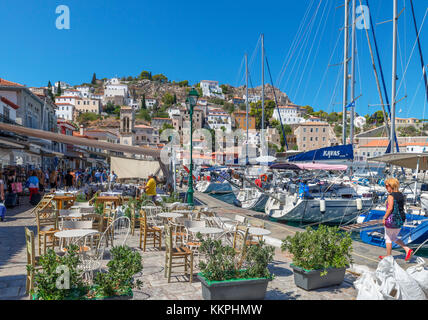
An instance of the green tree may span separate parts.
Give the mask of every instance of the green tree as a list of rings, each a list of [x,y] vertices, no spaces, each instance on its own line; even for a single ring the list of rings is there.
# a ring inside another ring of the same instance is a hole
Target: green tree
[[[104,112],[106,112],[108,114],[113,114],[115,109],[115,106],[113,102],[112,101],[108,101],[106,105],[104,107]]]
[[[151,117],[149,111],[146,109],[140,109],[136,116],[137,119],[142,119],[149,122],[151,121]]]
[[[164,130],[169,129],[174,129],[174,126],[173,125],[168,123],[164,123],[162,127],[159,131],[159,136]]]
[[[306,109],[308,114],[312,114],[314,111],[314,110],[311,106],[307,105],[306,106],[302,107]]]
[[[165,75],[161,74],[157,74],[152,77],[153,82],[154,81],[156,81],[162,83],[167,83],[168,81],[168,79]]]
[[[165,93],[165,94],[162,98],[162,103],[167,106],[171,106],[174,102],[174,96],[169,93]]]
[[[91,84],[95,85],[96,83],[96,79],[97,81],[96,77],[96,73],[93,73],[93,75],[92,79]]]
[[[77,120],[78,123],[85,126],[85,124],[86,126],[89,122],[94,121],[100,118],[100,115],[90,112],[86,112],[88,113],[82,113],[78,115]]]
[[[61,84],[59,80],[58,84],[58,88],[56,96],[61,96],[62,94]]]
[[[144,79],[151,80],[151,72],[147,71],[142,71],[140,74],[139,78],[143,80]]]
[[[146,103],[145,100],[145,94],[142,95],[141,104],[141,109],[147,109]]]

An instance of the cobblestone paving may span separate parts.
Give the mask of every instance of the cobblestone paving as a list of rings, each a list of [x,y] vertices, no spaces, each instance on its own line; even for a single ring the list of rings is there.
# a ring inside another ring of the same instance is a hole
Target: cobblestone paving
[[[7,210],[6,220],[0,223],[0,300],[29,299],[25,294],[25,267],[26,261],[24,227],[28,227],[36,233],[36,225],[34,217],[30,213],[30,208],[27,197],[21,200],[21,207]],[[133,299],[138,300],[202,300],[201,284],[195,275],[190,285],[188,277],[181,273],[172,274],[170,284],[164,276],[164,252],[153,248],[148,248],[145,253],[140,250],[143,260],[143,272],[136,276],[143,281],[143,287],[139,290],[135,290]],[[352,284],[355,278],[352,274],[346,274],[345,280],[341,285],[310,291],[306,291],[295,286],[292,270],[290,266],[291,258],[277,248],[275,255],[275,261],[268,267],[275,276],[274,280],[269,283],[266,299],[273,300],[351,300],[355,299],[357,293]],[[128,245],[137,249],[139,240],[137,231],[130,239]],[[37,239],[36,241],[36,253],[37,251]]]

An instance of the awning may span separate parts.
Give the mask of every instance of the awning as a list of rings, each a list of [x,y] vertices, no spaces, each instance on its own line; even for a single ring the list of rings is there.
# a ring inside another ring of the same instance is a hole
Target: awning
[[[309,170],[318,170],[337,171],[343,171],[347,170],[348,166],[346,165],[335,165],[331,164],[315,163],[297,163],[296,165],[302,169]]]
[[[18,143],[12,142],[3,138],[0,138],[0,148],[11,149],[23,149],[26,147],[23,145]]]
[[[399,152],[401,153],[386,154],[382,156],[367,159],[371,161],[381,162],[397,166],[411,169],[415,169],[419,168],[419,170],[428,170],[428,153],[403,153]],[[419,167],[417,166],[419,161]]]
[[[156,149],[145,147],[137,147],[111,143],[95,140],[64,135],[47,131],[22,127],[16,125],[12,125],[4,123],[0,123],[0,130],[17,133],[26,136],[39,138],[58,142],[73,145],[79,145],[92,147],[119,152],[123,152],[133,154],[141,154],[154,157],[154,158],[159,159],[160,157],[160,149]]]

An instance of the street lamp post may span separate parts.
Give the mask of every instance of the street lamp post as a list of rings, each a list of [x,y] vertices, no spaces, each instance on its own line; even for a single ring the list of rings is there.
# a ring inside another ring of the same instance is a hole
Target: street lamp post
[[[197,102],[199,95],[195,88],[192,88],[189,93],[188,95],[187,102],[187,107],[189,112],[190,118],[190,163],[188,183],[187,199],[187,203],[191,206],[194,206],[193,195],[194,192],[193,187],[193,161],[192,157],[193,145],[193,141],[192,137],[193,133],[193,109]]]

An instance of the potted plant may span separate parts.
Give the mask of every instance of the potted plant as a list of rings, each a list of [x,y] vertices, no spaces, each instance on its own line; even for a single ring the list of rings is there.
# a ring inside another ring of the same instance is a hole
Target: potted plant
[[[286,237],[282,242],[281,249],[290,252],[293,256],[293,261],[291,265],[294,272],[294,279],[297,286],[307,290],[311,290],[334,285],[338,285],[343,282],[346,269],[352,262],[352,240],[349,233],[340,232],[338,227],[331,227],[320,225],[317,230],[307,227],[304,232],[298,232],[293,236]]]
[[[206,260],[200,262],[199,266],[201,270],[198,277],[202,284],[202,295],[205,300],[259,300],[264,299],[266,293],[268,282],[273,279],[273,275],[268,271],[267,265],[273,261],[274,255],[274,247],[268,246],[262,241],[257,245],[247,246],[242,250],[242,254],[237,254],[234,248],[222,245],[221,240],[206,239],[201,241],[200,253],[206,255]]]
[[[112,260],[107,263],[108,271],[98,273],[94,279],[94,284],[86,296],[90,299],[129,299],[133,297],[132,289],[141,287],[142,283],[140,280],[134,281],[134,275],[142,271],[143,267],[142,268],[141,256],[139,252],[133,250],[127,246],[116,246],[111,249]]]
[[[87,292],[87,288],[82,279],[82,274],[78,268],[80,261],[78,254],[79,247],[75,245],[69,245],[66,252],[63,256],[57,255],[52,249],[48,249],[47,253],[40,256],[39,261],[38,268],[35,269],[32,265],[27,265],[27,269],[34,274],[34,287],[30,292],[30,297],[34,300],[71,300],[78,299],[83,296]],[[64,274],[63,278],[61,274],[67,271],[69,277]]]

